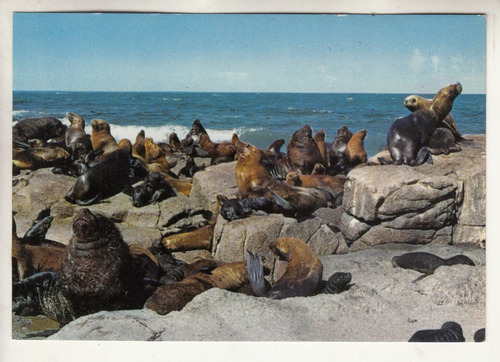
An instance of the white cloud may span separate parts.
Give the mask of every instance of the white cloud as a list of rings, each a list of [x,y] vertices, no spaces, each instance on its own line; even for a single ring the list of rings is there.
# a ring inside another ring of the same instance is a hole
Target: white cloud
[[[459,56],[452,56],[451,59],[451,68],[457,71],[460,70],[460,69],[463,64],[463,59],[461,55],[457,55]]]
[[[410,63],[410,68],[415,72],[419,72],[422,68],[424,65],[426,61],[426,57],[423,56],[420,52],[420,50],[415,48],[414,50],[413,48],[413,54]]]
[[[434,66],[434,72],[438,72],[439,66],[440,61],[439,56],[435,55],[434,54],[431,58],[433,66]]]

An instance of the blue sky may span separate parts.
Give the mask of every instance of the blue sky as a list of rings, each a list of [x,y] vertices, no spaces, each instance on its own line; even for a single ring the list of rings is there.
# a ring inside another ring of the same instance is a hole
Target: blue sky
[[[434,93],[449,82],[461,81],[465,93],[486,93],[486,19],[476,15],[347,15],[277,15],[169,14],[15,13],[14,17],[13,46],[13,90],[182,91],[314,92],[359,92]]]

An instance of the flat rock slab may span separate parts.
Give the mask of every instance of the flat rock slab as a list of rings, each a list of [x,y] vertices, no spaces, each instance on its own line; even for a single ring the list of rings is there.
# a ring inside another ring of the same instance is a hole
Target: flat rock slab
[[[323,280],[336,271],[352,272],[352,286],[348,291],[335,295],[322,295],[276,300],[248,296],[217,289],[208,290],[195,298],[181,311],[161,316],[147,309],[130,311],[102,312],[80,318],[64,327],[48,339],[83,340],[144,340],[197,341],[407,341],[416,330],[439,328],[445,321],[455,321],[461,324],[466,341],[472,341],[475,331],[486,326],[485,295],[485,250],[473,245],[463,244],[452,246],[435,246],[385,245],[354,253],[321,257],[324,267]],[[476,262],[475,267],[461,265],[438,268],[436,272],[416,283],[411,282],[421,274],[416,271],[394,268],[391,263],[392,257],[411,250],[428,251],[445,258],[462,252]]]

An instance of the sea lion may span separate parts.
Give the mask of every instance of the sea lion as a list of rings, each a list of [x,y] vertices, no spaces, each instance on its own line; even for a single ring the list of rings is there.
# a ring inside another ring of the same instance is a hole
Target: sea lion
[[[351,282],[352,277],[351,273],[341,272],[336,272],[330,276],[328,280],[325,284],[323,291],[323,293],[328,294],[338,294],[349,289],[351,286],[350,282]]]
[[[455,137],[450,129],[442,127],[438,127],[434,132],[429,140],[427,145],[429,152],[433,155],[448,154],[451,152],[458,152],[462,150],[456,143]]]
[[[179,311],[197,295],[205,291],[214,287],[227,290],[234,291],[238,289],[243,285],[249,282],[245,261],[230,263],[218,265],[207,273],[202,272],[198,272],[188,277],[177,283],[169,284],[160,286],[156,290],[146,302],[145,307],[152,310],[161,315],[164,315],[172,311]]]
[[[62,164],[71,157],[67,151],[60,147],[40,147],[23,149],[25,148],[14,147],[12,153],[12,164],[19,169],[26,169],[35,170],[41,168],[52,167]]]
[[[134,143],[132,149],[132,155],[142,160],[144,160],[146,156],[145,143],[145,134],[144,130],[140,130],[140,131],[137,135]]]
[[[330,166],[327,171],[330,174],[344,173],[346,168],[344,157],[344,152],[346,148],[349,141],[353,135],[347,126],[343,125],[337,130],[337,134],[332,144],[328,146],[329,162]]]
[[[169,136],[169,141],[168,143],[173,150],[180,150],[181,144],[179,139],[176,133],[175,132],[171,132]]]
[[[335,176],[323,175],[319,174],[311,175],[301,175],[296,172],[291,172],[287,174],[286,181],[290,185],[307,188],[318,188],[325,189],[329,191],[335,196],[339,195],[343,191],[346,178],[342,178]]]
[[[434,330],[420,330],[414,333],[410,339],[409,338],[409,342],[465,342],[465,338],[463,336],[463,331],[460,325],[455,322],[450,321],[443,324],[440,329]]]
[[[176,194],[169,183],[164,178],[164,176],[157,172],[151,172],[145,179],[143,183],[134,187],[132,190],[132,205],[135,207],[141,207],[150,204],[155,204],[168,198],[176,196]]]
[[[406,97],[404,103],[405,107],[412,112],[422,109],[426,108],[427,110],[432,104],[432,99],[427,99],[417,95],[411,95]],[[444,127],[449,129],[452,133],[455,139],[459,141],[464,139],[460,132],[459,132],[455,122],[450,112],[444,119],[439,127]]]
[[[456,83],[447,86],[441,89],[433,99],[430,107],[418,110],[405,117],[396,120],[389,129],[387,136],[387,145],[393,161],[380,158],[379,161],[384,164],[406,164],[412,166],[416,166],[426,162],[432,162],[432,158],[426,145],[437,127],[451,111],[454,99],[461,93],[462,87],[460,83]]]
[[[260,197],[237,199],[229,199],[222,195],[217,195],[217,200],[220,206],[220,215],[226,220],[231,221],[249,216],[253,214],[271,213],[273,210],[273,204],[271,200],[265,196]]]
[[[325,132],[324,130],[320,130],[314,135],[313,139],[316,143],[317,145],[322,158],[322,163],[325,167],[329,167],[329,157],[325,140]]]
[[[288,262],[285,272],[279,280],[268,290],[265,289],[261,258],[247,250],[247,260],[248,276],[253,290],[256,296],[265,296],[274,299],[280,299],[301,296],[308,296],[318,293],[322,279],[323,267],[322,263],[309,246],[301,240],[294,238],[280,238],[268,244],[270,248],[277,257]]]
[[[102,159],[106,157],[110,153],[118,149],[118,144],[114,137],[110,134],[110,128],[109,124],[105,121],[101,119],[93,119],[91,122],[92,131],[91,134],[91,139],[92,149],[95,151],[102,151],[102,155],[97,158]]]
[[[312,136],[312,128],[308,125],[306,125],[295,132],[289,141],[287,149],[287,157],[294,170],[303,174],[310,174],[315,164],[323,162],[323,158],[317,145]]]
[[[473,336],[474,342],[484,342],[485,340],[485,328],[481,328],[474,333],[474,338]]]
[[[40,118],[31,118],[22,120],[13,126],[13,141],[26,142],[31,139],[41,139],[45,141],[63,136],[66,131],[66,126],[58,119],[51,117],[44,117]]]
[[[66,147],[70,150],[72,159],[74,161],[79,159],[86,154],[92,150],[92,145],[90,137],[84,130],[85,126],[85,122],[83,118],[79,115],[71,112],[67,112],[66,115],[70,125],[67,129],[65,135],[65,143]]]
[[[437,268],[441,266],[450,266],[460,264],[475,266],[475,263],[468,257],[464,255],[457,255],[447,259],[441,258],[433,254],[425,252],[410,252],[402,255],[393,257],[392,260],[393,267],[400,267],[406,269],[412,269],[424,274],[424,275],[418,278],[414,282],[434,273]]]
[[[231,142],[226,142],[216,143],[212,142],[208,134],[202,134],[200,137],[200,145],[203,150],[207,152],[212,159],[213,160],[217,158],[224,157],[230,161],[234,160],[234,158],[236,151],[235,145]]]
[[[194,250],[201,250],[199,249],[211,250],[215,224],[211,222],[211,224],[203,226],[192,231],[185,232],[171,235],[167,236],[162,239],[162,243],[166,249],[171,252]]]
[[[145,155],[144,160],[150,172],[159,172],[166,175],[170,173],[170,169],[176,165],[178,161],[176,156],[170,153],[165,152],[158,144],[154,142],[152,138],[147,137],[144,144],[145,148]]]
[[[124,190],[129,184],[130,160],[129,149],[118,148],[113,151],[108,153],[107,157],[88,169],[85,173],[78,177],[78,179],[65,197],[66,201],[80,205],[89,205],[112,196]]]
[[[263,151],[262,163],[269,174],[274,178],[281,181],[286,179],[286,174],[292,171],[293,167],[289,161],[286,154],[280,151],[285,141],[284,139],[280,139],[275,141],[268,146],[267,150]]]
[[[316,163],[318,164],[315,164],[311,173],[311,175],[325,175],[326,173],[326,169],[324,165],[320,163]]]
[[[265,196],[274,200],[277,206],[276,211],[292,216],[302,216],[310,214],[319,208],[327,206],[327,201],[325,196],[312,189],[302,189],[287,184],[287,183],[276,180],[270,176],[261,162],[264,153],[259,149],[252,145],[247,143],[240,143],[237,147],[237,153],[238,159],[235,168],[236,181],[240,192],[243,198]]]
[[[200,136],[203,134],[207,134],[207,133],[200,121],[200,120],[196,119],[193,123],[191,129],[186,136],[180,143],[181,149],[198,145],[200,141]]]
[[[199,171],[201,171],[205,169],[205,165],[200,166],[196,165],[195,161],[194,161],[193,157],[189,156],[187,156],[185,166],[179,170],[178,174],[187,177],[192,178],[195,173]]]
[[[366,163],[367,159],[367,153],[363,143],[364,139],[368,132],[364,129],[363,130],[356,132],[350,139],[344,151],[345,161],[348,167],[353,168],[360,164]]]

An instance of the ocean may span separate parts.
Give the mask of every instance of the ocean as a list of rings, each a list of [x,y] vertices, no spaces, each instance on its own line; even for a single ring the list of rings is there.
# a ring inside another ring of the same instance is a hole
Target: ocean
[[[408,94],[328,93],[245,93],[187,92],[76,92],[54,91],[13,91],[13,123],[26,118],[52,116],[69,125],[65,112],[79,113],[86,121],[86,131],[90,133],[90,120],[97,118],[107,121],[110,125],[112,134],[117,140],[128,137],[133,143],[138,132],[144,128],[147,137],[151,137],[156,141],[166,141],[169,134],[174,130],[181,139],[188,133],[194,120],[199,119],[214,142],[229,141],[233,133],[237,133],[241,140],[266,149],[273,141],[282,138],[287,142],[296,130],[308,123],[316,131],[324,128],[327,142],[332,142],[339,128],[345,124],[353,133],[362,129],[369,131],[364,142],[369,158],[385,148],[387,131],[394,120],[410,113],[402,104]],[[486,134],[486,95],[462,94],[455,100],[452,113],[459,131],[463,134]],[[419,94],[427,98],[433,98],[433,94]],[[287,150],[284,144],[282,151]]]

